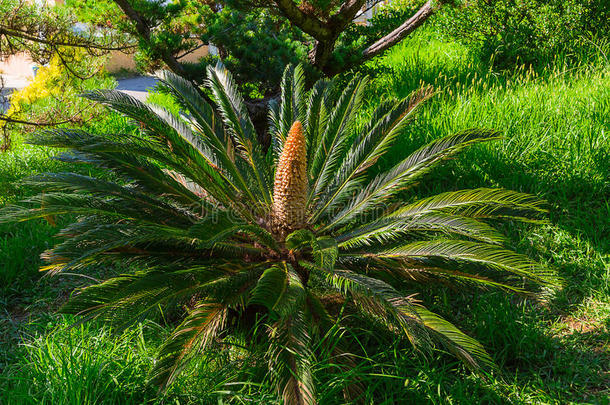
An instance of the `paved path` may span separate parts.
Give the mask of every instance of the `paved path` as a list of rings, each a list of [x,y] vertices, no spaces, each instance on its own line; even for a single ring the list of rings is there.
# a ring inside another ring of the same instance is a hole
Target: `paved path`
[[[1,75],[4,86],[2,93],[11,92],[18,89],[25,87],[29,84],[29,80],[27,78],[23,77],[7,75]]]
[[[148,90],[152,90],[158,81],[156,78],[149,76],[139,76],[131,78],[117,80],[118,82],[117,90],[120,90],[138,99],[143,101],[146,99]]]
[[[2,79],[0,82],[0,113],[4,112],[9,106],[8,97],[13,91],[21,89],[27,86],[29,82],[26,78],[6,75],[0,75]]]

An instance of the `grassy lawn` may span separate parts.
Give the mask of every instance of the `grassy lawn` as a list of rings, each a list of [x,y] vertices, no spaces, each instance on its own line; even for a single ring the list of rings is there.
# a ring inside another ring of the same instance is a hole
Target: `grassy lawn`
[[[367,96],[371,109],[381,97],[403,97],[424,84],[434,85],[438,92],[407,129],[383,166],[432,139],[470,127],[494,128],[503,132],[504,139],[473,148],[431,175],[416,189],[419,195],[466,188],[502,187],[535,194],[549,201],[550,222],[538,227],[505,222],[499,226],[510,236],[512,248],[554,268],[564,280],[564,287],[544,306],[511,298],[499,292],[443,290],[439,301],[425,303],[481,341],[500,367],[500,371],[483,379],[441,351],[423,355],[383,334],[364,328],[354,328],[364,353],[359,364],[346,374],[322,361],[315,366],[320,404],[342,403],[341,386],[348,380],[361,379],[366,403],[417,403],[456,404],[521,403],[525,404],[610,403],[610,140],[610,62],[601,55],[590,64],[573,68],[549,67],[535,71],[523,69],[500,73],[473,58],[458,44],[440,42],[421,35],[398,46],[370,67],[383,72],[374,78],[374,90]],[[74,319],[54,313],[73,288],[91,281],[75,274],[44,278],[38,271],[40,253],[53,244],[53,236],[65,220],[51,218],[34,222],[0,226],[0,404],[139,404],[154,398],[155,390],[145,386],[146,373],[161,339],[169,331],[168,322],[162,315],[118,336],[99,324],[73,325]],[[175,383],[161,403],[272,403],[272,397],[261,367],[244,352],[211,351]],[[23,176],[46,171],[89,170],[53,160],[50,151],[25,145],[16,138],[13,150],[0,156],[0,206],[36,192],[16,183]],[[92,125],[91,131],[107,131],[128,125],[122,118],[109,114],[103,123]],[[249,380],[262,383],[237,383]]]

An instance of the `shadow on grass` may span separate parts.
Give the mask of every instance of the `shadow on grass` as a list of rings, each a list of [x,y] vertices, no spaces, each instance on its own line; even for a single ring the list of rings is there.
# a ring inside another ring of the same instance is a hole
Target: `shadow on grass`
[[[608,191],[605,182],[578,175],[563,177],[537,173],[521,164],[483,153],[479,150],[468,153],[451,164],[437,171],[425,181],[420,189],[422,195],[430,195],[442,191],[491,186],[502,187],[539,195],[549,202],[551,224],[544,226],[522,225],[508,222],[500,226],[510,239],[513,248],[555,269],[564,280],[564,287],[552,298],[547,307],[523,303],[499,293],[461,295],[459,291],[445,290],[450,305],[436,303],[439,312],[482,342],[501,367],[505,381],[514,376],[513,384],[503,388],[508,398],[522,398],[516,402],[539,401],[605,403],[610,393],[610,350],[608,346],[610,319],[605,301],[610,294],[607,264],[608,250],[610,245]],[[517,392],[517,386],[530,387],[531,391]],[[539,390],[545,393],[539,398],[533,393]],[[599,314],[599,319],[591,319],[593,314]],[[600,165],[608,164],[606,159]]]

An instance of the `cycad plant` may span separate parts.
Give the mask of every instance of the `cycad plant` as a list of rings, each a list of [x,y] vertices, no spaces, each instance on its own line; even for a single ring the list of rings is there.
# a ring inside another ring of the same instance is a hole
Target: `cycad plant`
[[[183,308],[184,318],[163,344],[151,372],[151,381],[166,387],[194,357],[212,343],[238,336],[250,347],[262,347],[269,365],[269,375],[286,404],[315,403],[315,388],[310,370],[323,336],[342,321],[337,306],[353,310],[421,349],[438,343],[476,369],[493,365],[481,344],[423,306],[413,290],[415,284],[439,282],[452,286],[471,284],[535,297],[556,283],[552,273],[539,264],[502,246],[506,239],[486,221],[497,218],[536,222],[544,216],[543,204],[537,197],[507,190],[485,188],[447,192],[418,200],[404,200],[404,190],[417,184],[434,167],[471,144],[498,138],[496,131],[470,130],[435,140],[405,157],[387,171],[379,172],[378,161],[404,129],[420,103],[431,95],[425,90],[397,102],[383,101],[366,121],[360,111],[367,79],[356,77],[343,88],[322,80],[306,92],[302,68],[288,67],[283,77],[281,100],[270,108],[269,127],[272,143],[266,154],[229,73],[221,65],[208,69],[207,89],[198,89],[168,71],[160,75],[161,82],[183,108],[180,117],[116,91],[95,91],[86,96],[132,118],[141,127],[138,133],[98,135],[76,130],[58,129],[34,135],[30,143],[68,149],[61,158],[102,168],[100,177],[68,173],[42,174],[27,181],[42,188],[44,193],[1,211],[0,222],[72,214],[77,220],[59,233],[63,241],[44,254],[49,272],[80,271],[99,265],[133,270],[75,292],[62,311],[90,318],[99,318],[124,328],[164,305]],[[340,351],[349,349],[349,345],[333,347],[339,361],[350,358]],[[200,92],[208,91],[216,105],[207,104]]]

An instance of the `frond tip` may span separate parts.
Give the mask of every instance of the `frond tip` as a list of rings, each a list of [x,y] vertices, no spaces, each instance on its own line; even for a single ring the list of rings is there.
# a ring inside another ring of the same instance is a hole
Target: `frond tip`
[[[307,162],[306,141],[300,121],[295,121],[290,130],[282,151],[276,170],[273,199],[273,221],[279,233],[284,234],[302,227],[305,222],[307,191]]]

